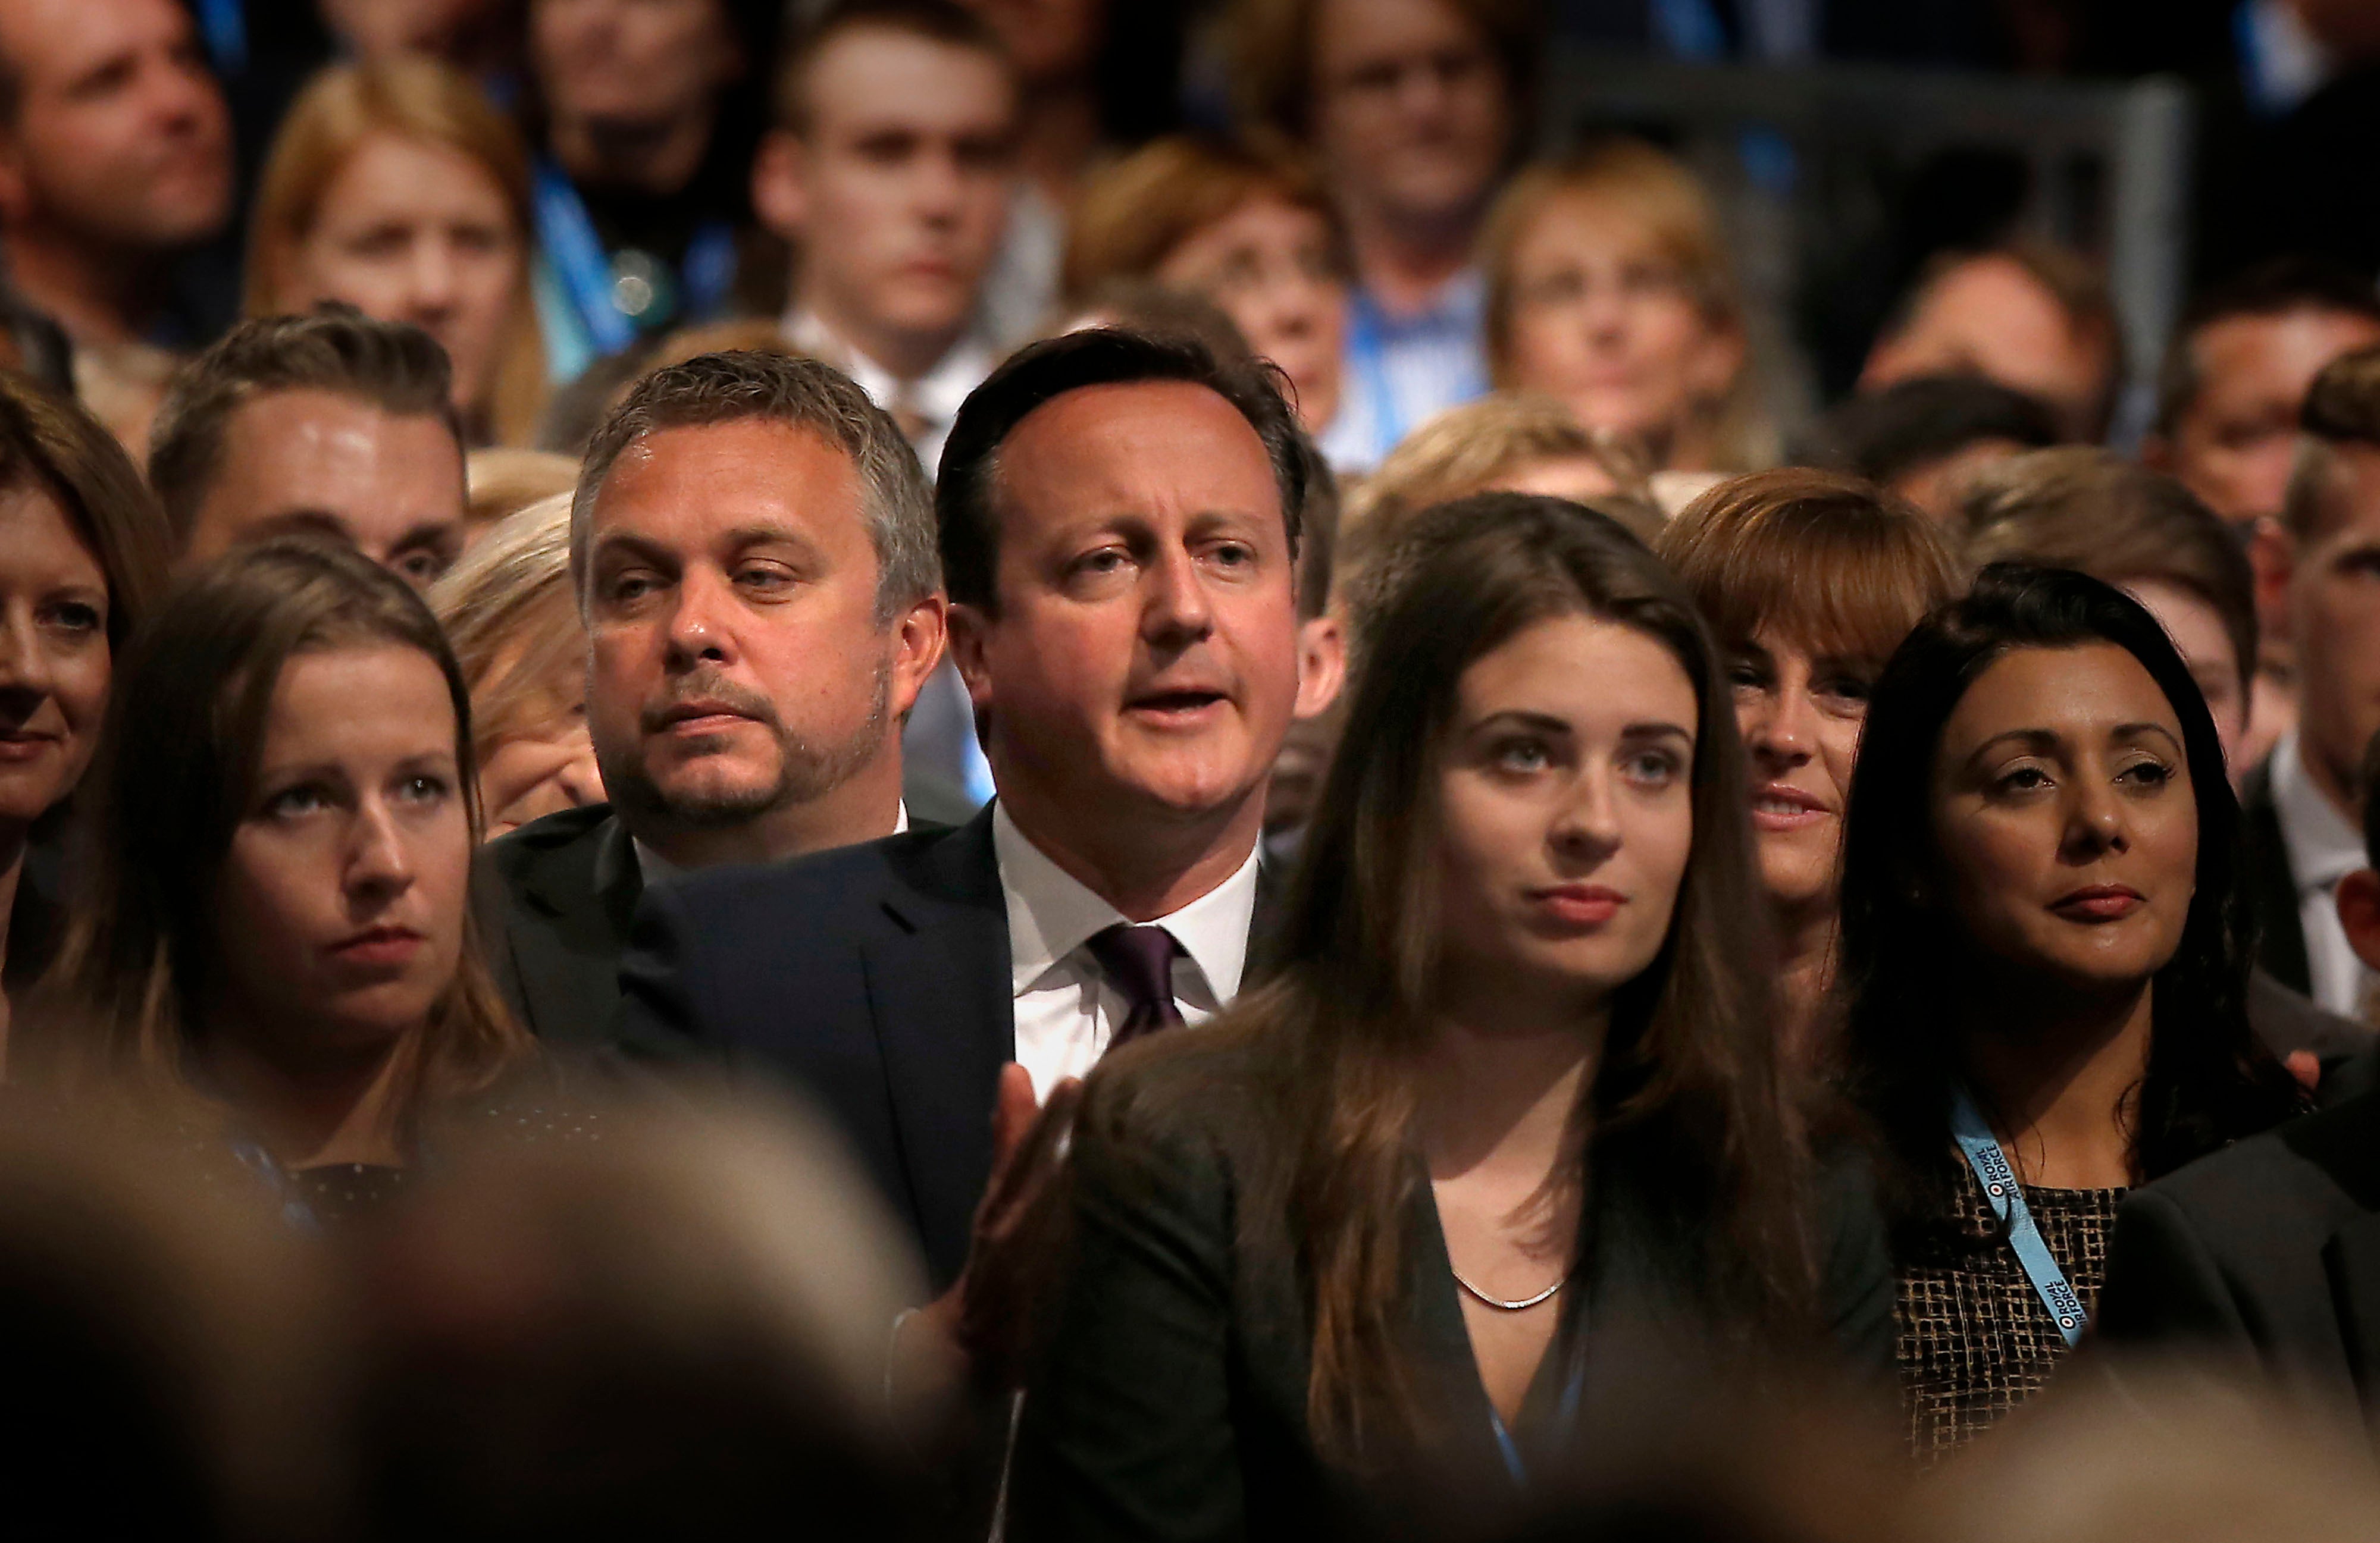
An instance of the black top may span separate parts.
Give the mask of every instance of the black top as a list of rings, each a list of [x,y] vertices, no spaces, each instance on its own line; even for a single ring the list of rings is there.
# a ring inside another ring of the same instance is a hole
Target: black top
[[[1897,1341],[1912,1452],[1930,1463],[1985,1429],[2046,1385],[2069,1347],[2011,1248],[1996,1235],[1999,1224],[1970,1167],[1955,1158],[1961,1236],[1900,1266],[1896,1313]],[[2036,1227],[2088,1310],[2095,1301],[2106,1275],[2107,1238],[2123,1189],[2052,1189],[2027,1185],[2022,1193]]]
[[[2188,1348],[2237,1359],[2267,1371],[2293,1393],[2330,1411],[2360,1405],[2380,1424],[2380,1092],[2369,1092],[2331,1109],[2241,1141],[2132,1193],[2118,1217],[2097,1331],[2110,1344]]]
[[[1409,1346],[1440,1437],[1380,1477],[1338,1468],[1318,1452],[1305,1416],[1311,1328],[1280,1185],[1293,1151],[1269,1090],[1281,1086],[1281,1042],[1224,1026],[1164,1035],[1092,1077],[1074,1141],[1074,1265],[1055,1315],[1047,1361],[1026,1395],[1012,1484],[1009,1537],[1018,1539],[1305,1537],[1369,1516],[1419,1503],[1403,1484],[1451,1471],[1469,1480],[1451,1489],[1479,1503],[1513,1493],[1473,1358],[1431,1192],[1415,1159],[1407,1277]],[[1566,1431],[1557,1413],[1574,1378],[1583,1427],[1637,1407],[1630,1396],[1662,1368],[1706,1364],[1712,1339],[1695,1310],[1675,1218],[1642,1219],[1607,1190],[1590,1197],[1592,1252],[1562,1294],[1562,1323],[1512,1431],[1534,1476],[1558,1477]],[[1847,1193],[1824,1242],[1822,1306],[1844,1348],[1880,1375],[1890,1356],[1892,1276],[1873,1207]]]

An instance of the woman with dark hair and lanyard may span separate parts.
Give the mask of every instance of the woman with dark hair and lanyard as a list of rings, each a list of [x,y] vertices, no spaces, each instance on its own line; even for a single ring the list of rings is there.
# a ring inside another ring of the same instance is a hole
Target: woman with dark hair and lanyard
[[[1073,1261],[1042,1368],[1027,1391],[1009,1517],[1012,1537],[1295,1538],[1372,1522],[1442,1477],[1486,1507],[1557,1470],[1585,1429],[1646,1383],[1838,1340],[1882,1371],[1888,1336],[1889,1269],[1872,1211],[1845,1207],[1840,1227],[1812,1223],[1811,1166],[1779,1067],[1763,919],[1730,696],[1716,649],[1679,581],[1618,524],[1561,500],[1507,494],[1474,497],[1415,515],[1382,557],[1382,586],[1365,616],[1347,734],[1306,839],[1272,982],[1211,1023],[1111,1055],[1088,1080],[1073,1140]]]
[[[1898,650],[1875,688],[1852,788],[1845,841],[1840,997],[1844,1086],[1876,1134],[1899,1276],[1899,1352],[1914,1448],[1930,1459],[1974,1435],[2042,1386],[2083,1328],[2104,1274],[2107,1232],[2124,1190],[2299,1111],[2302,1090],[2252,1037],[2245,1013],[2248,919],[2239,886],[2238,813],[2212,719],[2185,664],[2151,613],[2116,589],[2076,573],[2001,564],[1985,569],[1968,596],[1927,618]]]

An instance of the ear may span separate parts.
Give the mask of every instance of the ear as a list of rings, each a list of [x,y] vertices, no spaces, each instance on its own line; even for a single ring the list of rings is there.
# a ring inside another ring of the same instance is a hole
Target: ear
[[[2296,538],[2276,519],[2266,517],[2257,521],[2248,549],[2255,582],[2255,594],[2260,624],[2276,640],[2289,639],[2289,593],[2299,557]]]
[[[950,655],[978,714],[993,705],[992,682],[988,662],[990,621],[978,607],[952,601],[947,605],[947,625]]]
[[[24,172],[19,147],[12,132],[0,129],[0,224],[18,224],[23,223],[29,211],[30,189]]]
[[[895,645],[891,688],[891,705],[896,720],[907,714],[944,655],[947,642],[948,601],[939,589],[914,604],[895,623]]]
[[[801,240],[808,219],[807,145],[789,130],[772,129],[760,141],[752,166],[750,194],[756,217],[767,230],[783,239],[797,243]]]
[[[1343,628],[1338,617],[1327,615],[1302,623],[1299,630],[1299,681],[1293,717],[1304,719],[1319,717],[1335,703],[1344,684],[1347,660]]]
[[[2173,471],[2174,454],[2171,441],[2162,433],[2151,431],[2142,440],[2139,451],[2139,459],[2143,465],[2154,471],[2169,474]]]
[[[2345,934],[2358,958],[2369,968],[2380,970],[2380,874],[2366,867],[2349,874],[2339,881],[2335,892],[2335,903]]]

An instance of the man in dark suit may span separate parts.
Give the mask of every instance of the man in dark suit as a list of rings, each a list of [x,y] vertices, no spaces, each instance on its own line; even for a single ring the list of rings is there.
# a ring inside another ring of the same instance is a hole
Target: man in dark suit
[[[2328,1109],[2210,1156],[2131,1195],[2119,1211],[2095,1327],[2109,1344],[2192,1351],[2262,1369],[2296,1396],[2334,1411],[2362,1408],[2380,1423],[2380,1090],[2373,1089],[2373,1050],[2333,1079],[2362,1090]],[[2380,842],[2367,836],[2366,864],[2338,882],[2338,910],[2346,935],[2365,965],[2380,967]],[[2374,736],[2362,762],[2365,831],[2380,833],[2380,736]]]
[[[530,1029],[548,1041],[609,1044],[618,1025],[618,964],[639,896],[655,874],[782,859],[906,829],[899,725],[944,650],[945,611],[929,499],[919,466],[892,420],[836,370],[810,360],[737,353],[704,356],[657,372],[640,382],[591,443],[573,509],[572,567],[589,637],[588,723],[610,802],[549,815],[488,845],[481,857],[481,905],[500,980]]]
[[[2339,880],[2363,864],[2354,776],[2364,747],[2380,726],[2380,346],[2343,355],[2318,373],[2301,409],[2303,435],[2282,519],[2259,529],[2255,553],[2263,601],[2291,644],[2298,676],[2300,721],[2242,787],[2243,827],[2250,850],[2249,894],[2262,934],[2259,962],[2272,976],[2332,1012],[2360,1018],[2375,978],[2349,946],[2332,901]]]
[[[1011,1130],[1117,1041],[1218,1012],[1242,986],[1260,919],[1258,844],[1268,774],[1294,714],[1320,710],[1336,681],[1301,672],[1294,576],[1309,454],[1269,373],[1213,359],[1201,344],[1088,331],[1027,348],[993,375],[958,412],[935,493],[954,656],[981,722],[999,794],[991,810],[954,832],[895,838],[786,865],[694,875],[648,890],[624,970],[627,1019],[640,1037],[677,1037],[802,1084],[831,1111],[921,1246],[938,1290],[957,1280],[969,1260],[973,1218],[994,1168],[994,1104]]]

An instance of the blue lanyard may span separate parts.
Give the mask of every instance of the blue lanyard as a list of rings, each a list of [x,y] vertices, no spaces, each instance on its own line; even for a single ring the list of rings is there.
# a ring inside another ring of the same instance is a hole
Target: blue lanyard
[[[320,1236],[323,1231],[322,1221],[309,1201],[296,1189],[287,1173],[261,1144],[252,1138],[242,1136],[234,1140],[231,1151],[236,1160],[265,1184],[281,1202],[283,1220],[295,1231],[303,1236]]]
[[[212,57],[219,75],[235,78],[244,74],[249,59],[247,27],[241,0],[197,0],[198,21],[208,49]]]
[[[1372,448],[1382,456],[1403,440],[1406,428],[1387,367],[1386,344],[1381,332],[1387,321],[1369,295],[1358,287],[1350,296],[1347,347],[1351,359],[1375,404]]]
[[[2069,1347],[2077,1344],[2088,1321],[2085,1309],[2030,1215],[2018,1178],[1965,1087],[1953,1086],[1953,1136],[2007,1231],[2011,1248]]]
[[[561,283],[563,291],[599,355],[614,355],[636,342],[638,323],[617,307],[613,264],[577,191],[555,163],[540,157],[535,171],[534,200],[539,236]],[[708,316],[724,307],[733,285],[736,259],[733,229],[724,221],[708,221],[697,229],[689,244],[679,277],[683,303],[653,317],[655,321]]]

